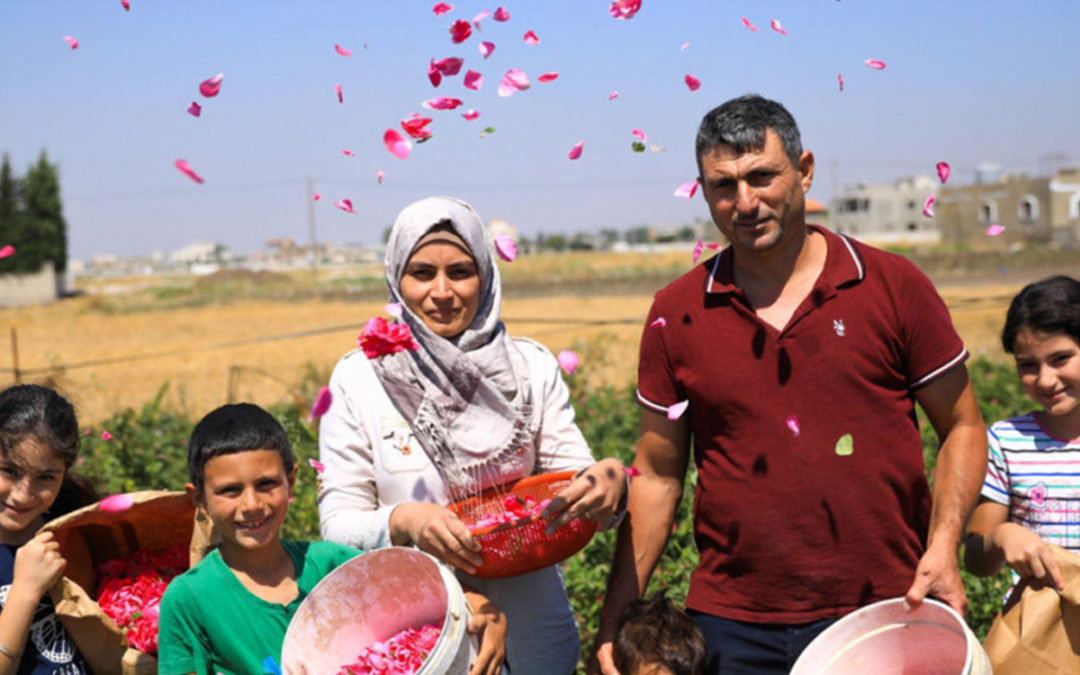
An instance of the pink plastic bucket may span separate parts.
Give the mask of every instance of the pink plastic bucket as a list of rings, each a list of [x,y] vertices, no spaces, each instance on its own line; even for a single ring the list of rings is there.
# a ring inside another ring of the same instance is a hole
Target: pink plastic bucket
[[[906,610],[903,598],[895,598],[864,607],[838,621],[817,637],[802,654],[790,675],[992,675],[992,670],[986,653],[961,617],[947,605],[932,599],[926,600],[917,610]]]
[[[443,626],[440,638],[417,675],[465,675],[474,650],[466,631],[469,616],[463,590],[451,571],[430,556],[414,549],[395,547],[365,553],[340,566],[322,580],[302,602],[288,628],[282,650],[282,670],[285,675],[335,675],[343,664],[351,663],[364,648],[393,636],[404,629],[430,623]]]

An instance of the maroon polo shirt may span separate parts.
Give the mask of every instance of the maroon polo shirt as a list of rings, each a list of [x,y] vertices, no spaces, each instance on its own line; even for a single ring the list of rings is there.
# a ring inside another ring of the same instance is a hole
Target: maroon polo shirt
[[[905,258],[878,250],[812,225],[828,242],[826,263],[813,288],[781,332],[759,319],[733,280],[733,253],[730,247],[657,292],[642,334],[637,397],[643,406],[660,412],[686,399],[699,478],[692,512],[700,561],[692,576],[686,604],[691,609],[726,618],[754,622],[799,623],[838,617],[873,601],[903,595],[910,585],[927,536],[931,504],[912,392],[962,363],[968,356],[944,305],[929,279]],[[650,326],[660,316],[667,322],[663,327]]]

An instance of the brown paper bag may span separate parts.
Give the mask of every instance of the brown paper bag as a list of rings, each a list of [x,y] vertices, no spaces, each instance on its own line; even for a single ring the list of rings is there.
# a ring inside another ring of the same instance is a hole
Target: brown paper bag
[[[61,553],[67,562],[64,577],[49,591],[57,615],[96,675],[157,675],[157,662],[155,657],[130,648],[123,631],[103,611],[94,599],[97,594],[94,575],[96,565],[110,559],[128,557],[137,551],[165,549],[180,542],[190,542],[190,565],[195,566],[217,543],[210,521],[198,513],[184,492],[144,491],[130,494],[135,504],[129,509],[121,512],[101,512],[95,504],[69,513],[46,524],[43,529],[54,531],[60,544]]]
[[[1067,583],[1063,591],[1048,587],[1035,588],[1026,580],[1017,585],[1002,612],[995,620],[984,643],[996,675],[1060,675],[1080,673],[1080,555],[1051,545],[1054,557]]]

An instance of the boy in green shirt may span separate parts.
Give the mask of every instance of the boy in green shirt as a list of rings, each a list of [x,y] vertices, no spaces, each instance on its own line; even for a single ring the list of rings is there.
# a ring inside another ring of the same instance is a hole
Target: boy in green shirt
[[[303,599],[327,573],[362,552],[336,543],[283,541],[279,537],[296,480],[297,464],[283,427],[268,412],[252,404],[235,404],[217,408],[197,423],[189,443],[188,462],[191,481],[185,488],[200,510],[209,517],[222,538],[220,546],[194,567],[170,582],[160,609],[158,674],[162,675],[259,675],[276,671],[287,626]],[[469,631],[483,633],[480,653],[472,674],[498,673],[504,653],[506,625],[501,612],[481,595],[466,592],[475,613]]]

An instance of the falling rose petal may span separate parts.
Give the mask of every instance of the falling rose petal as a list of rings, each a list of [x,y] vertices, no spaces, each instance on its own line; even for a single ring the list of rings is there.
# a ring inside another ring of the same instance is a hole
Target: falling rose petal
[[[689,405],[689,400],[685,400],[668,407],[667,412],[667,418],[670,420],[678,420],[685,412]]]
[[[517,256],[517,247],[511,236],[507,234],[499,234],[494,239],[494,244],[496,251],[500,258],[507,262],[513,262]]]
[[[631,466],[629,467],[623,467],[623,470],[626,475],[630,477],[637,477],[641,475],[641,472],[635,467]]]
[[[562,350],[557,356],[557,361],[561,368],[569,375],[573,375],[579,367],[579,358],[573,351],[567,350]]]
[[[985,231],[986,235],[994,237],[999,236],[1005,231],[1005,227],[995,223],[990,225]]]
[[[465,75],[463,80],[463,84],[466,88],[474,90],[479,90],[483,83],[483,77],[481,73],[470,69]]]
[[[946,162],[938,162],[936,166],[937,174],[942,185],[945,184],[949,177],[951,172],[951,166]]]
[[[11,245],[4,245],[0,250],[0,259],[3,259],[9,257],[15,253],[15,247]]]
[[[584,143],[584,141],[580,141],[574,145],[568,154],[568,160],[576,160],[580,158],[582,154]]]
[[[381,185],[383,181],[386,173],[382,170],[376,170],[375,172],[377,183]]]
[[[535,46],[539,44],[540,40],[533,30],[528,30],[524,35],[523,40],[525,44],[531,46]]]
[[[174,164],[176,168],[186,175],[192,180],[200,184],[204,183],[204,179],[192,169],[187,161],[179,158]]]
[[[202,82],[199,86],[200,93],[205,97],[210,98],[217,96],[219,94],[223,78],[223,74],[218,74]]]
[[[930,218],[934,218],[934,213],[933,208],[935,201],[935,197],[934,193],[930,193],[926,199],[922,211],[923,216]]]
[[[487,59],[495,49],[495,44],[488,41],[484,41],[479,43],[478,47],[481,54],[484,59]]]
[[[482,31],[481,22],[492,14],[487,10],[483,10],[475,15],[472,20],[473,24],[477,31]]]
[[[463,64],[463,59],[456,57],[448,57],[435,62],[434,60],[433,65],[445,76],[453,76],[458,74]]]
[[[449,97],[438,97],[426,100],[421,104],[424,108],[439,110],[451,110],[458,107],[463,103],[460,99]]]
[[[441,2],[434,5],[432,9],[436,16],[442,16],[449,12],[453,10],[453,6],[446,3]]]
[[[121,3],[125,11],[130,11],[130,1],[128,0],[121,0]]]
[[[336,93],[339,103],[343,103],[343,92],[342,85],[339,83],[335,85],[335,89]]]
[[[776,19],[772,19],[770,22],[771,28],[775,31],[783,35],[787,35],[788,31],[783,28],[780,21]]]
[[[398,158],[403,160],[407,158],[411,152],[412,146],[411,142],[403,137],[396,131],[388,128],[384,134],[384,143],[388,151]]]
[[[719,249],[721,245],[719,243],[715,242],[710,242],[705,245],[705,249],[706,248],[710,250],[717,250]]]
[[[510,16],[509,12],[505,8],[500,6],[495,11],[493,17],[494,21],[504,22],[509,20]]]
[[[667,323],[665,317],[659,317],[650,323],[650,327],[665,327]]]
[[[63,36],[63,40],[69,45],[71,49],[78,49],[79,43],[77,39],[71,36]]]
[[[619,92],[617,91],[611,91],[608,96],[608,100],[614,100],[618,98],[619,96]]]
[[[334,206],[346,212],[352,214],[356,214],[350,199],[342,199],[336,202],[335,202]]]
[[[389,303],[384,306],[384,310],[385,312],[399,321],[402,320],[403,312],[403,307],[402,303],[393,302],[395,303]]]
[[[479,112],[473,109],[469,109],[466,113],[462,113],[462,117],[467,120],[471,121],[476,119],[480,116]]]
[[[126,511],[132,508],[135,502],[132,496],[128,494],[115,494],[104,498],[97,505],[98,510],[109,513],[117,513]]]
[[[877,70],[882,70],[886,68],[886,63],[880,60],[876,59],[868,59],[863,62],[870,68]]]
[[[674,192],[674,196],[689,199],[693,198],[699,185],[697,180],[693,180],[685,183],[679,186]]]
[[[471,23],[466,20],[457,20],[451,25],[450,30],[451,37],[454,44],[460,44],[470,37],[472,30]]]
[[[842,75],[843,74],[838,74],[837,77],[840,92],[843,92],[844,88],[844,79]]]
[[[319,474],[325,473],[325,465],[321,462],[313,458],[309,458],[308,461],[309,465]]]
[[[102,440],[105,441],[110,441],[113,437],[113,435],[109,432],[107,430],[103,430],[101,436]]]
[[[754,32],[759,32],[759,29],[752,23],[750,21],[747,17],[743,16],[741,19],[742,24],[748,29]]]
[[[190,114],[195,117],[200,117],[201,113],[201,106],[197,102],[193,101],[187,109],[186,111]]]
[[[340,152],[347,157],[354,157],[355,153],[349,149],[345,149]]]
[[[314,192],[312,197],[313,201],[318,201],[322,198],[321,194],[322,193]]]
[[[695,92],[700,88],[701,84],[700,80],[692,75],[686,74],[684,79],[687,86],[691,92]]]
[[[692,263],[696,265],[700,258],[704,248],[704,243],[702,239],[699,239],[695,245],[693,249],[692,258]]]
[[[609,7],[609,14],[616,19],[627,20],[632,18],[641,9],[642,0],[614,0]]]
[[[426,128],[433,120],[429,117],[424,117],[415,113],[410,117],[402,120],[400,124],[404,131],[412,138],[421,139],[425,139],[431,136],[431,132]]]
[[[556,71],[552,71],[541,74],[537,78],[538,82],[545,83],[550,82],[555,80],[559,77],[559,73]]]
[[[640,129],[632,129],[630,133],[640,139],[643,143],[647,143],[647,138],[645,132]]]
[[[332,395],[329,387],[323,385],[319,390],[311,408],[309,416],[309,420],[314,420],[322,417],[329,409],[332,403]]]
[[[689,41],[684,41],[680,46],[680,51],[684,51],[689,47],[690,43]]]
[[[442,78],[442,73],[436,65],[434,59],[432,59],[429,64],[428,73],[428,77],[432,85],[437,88],[441,84]]]
[[[786,418],[785,423],[786,425],[795,437],[799,437],[801,430],[797,417],[793,415],[790,415]]]
[[[531,85],[525,73],[521,69],[513,68],[506,72],[502,78],[498,87],[498,95],[501,97],[507,97],[517,92],[529,89]]]
[[[335,51],[340,55],[346,57],[352,57],[352,52],[342,47],[338,44],[335,44],[334,47]]]

